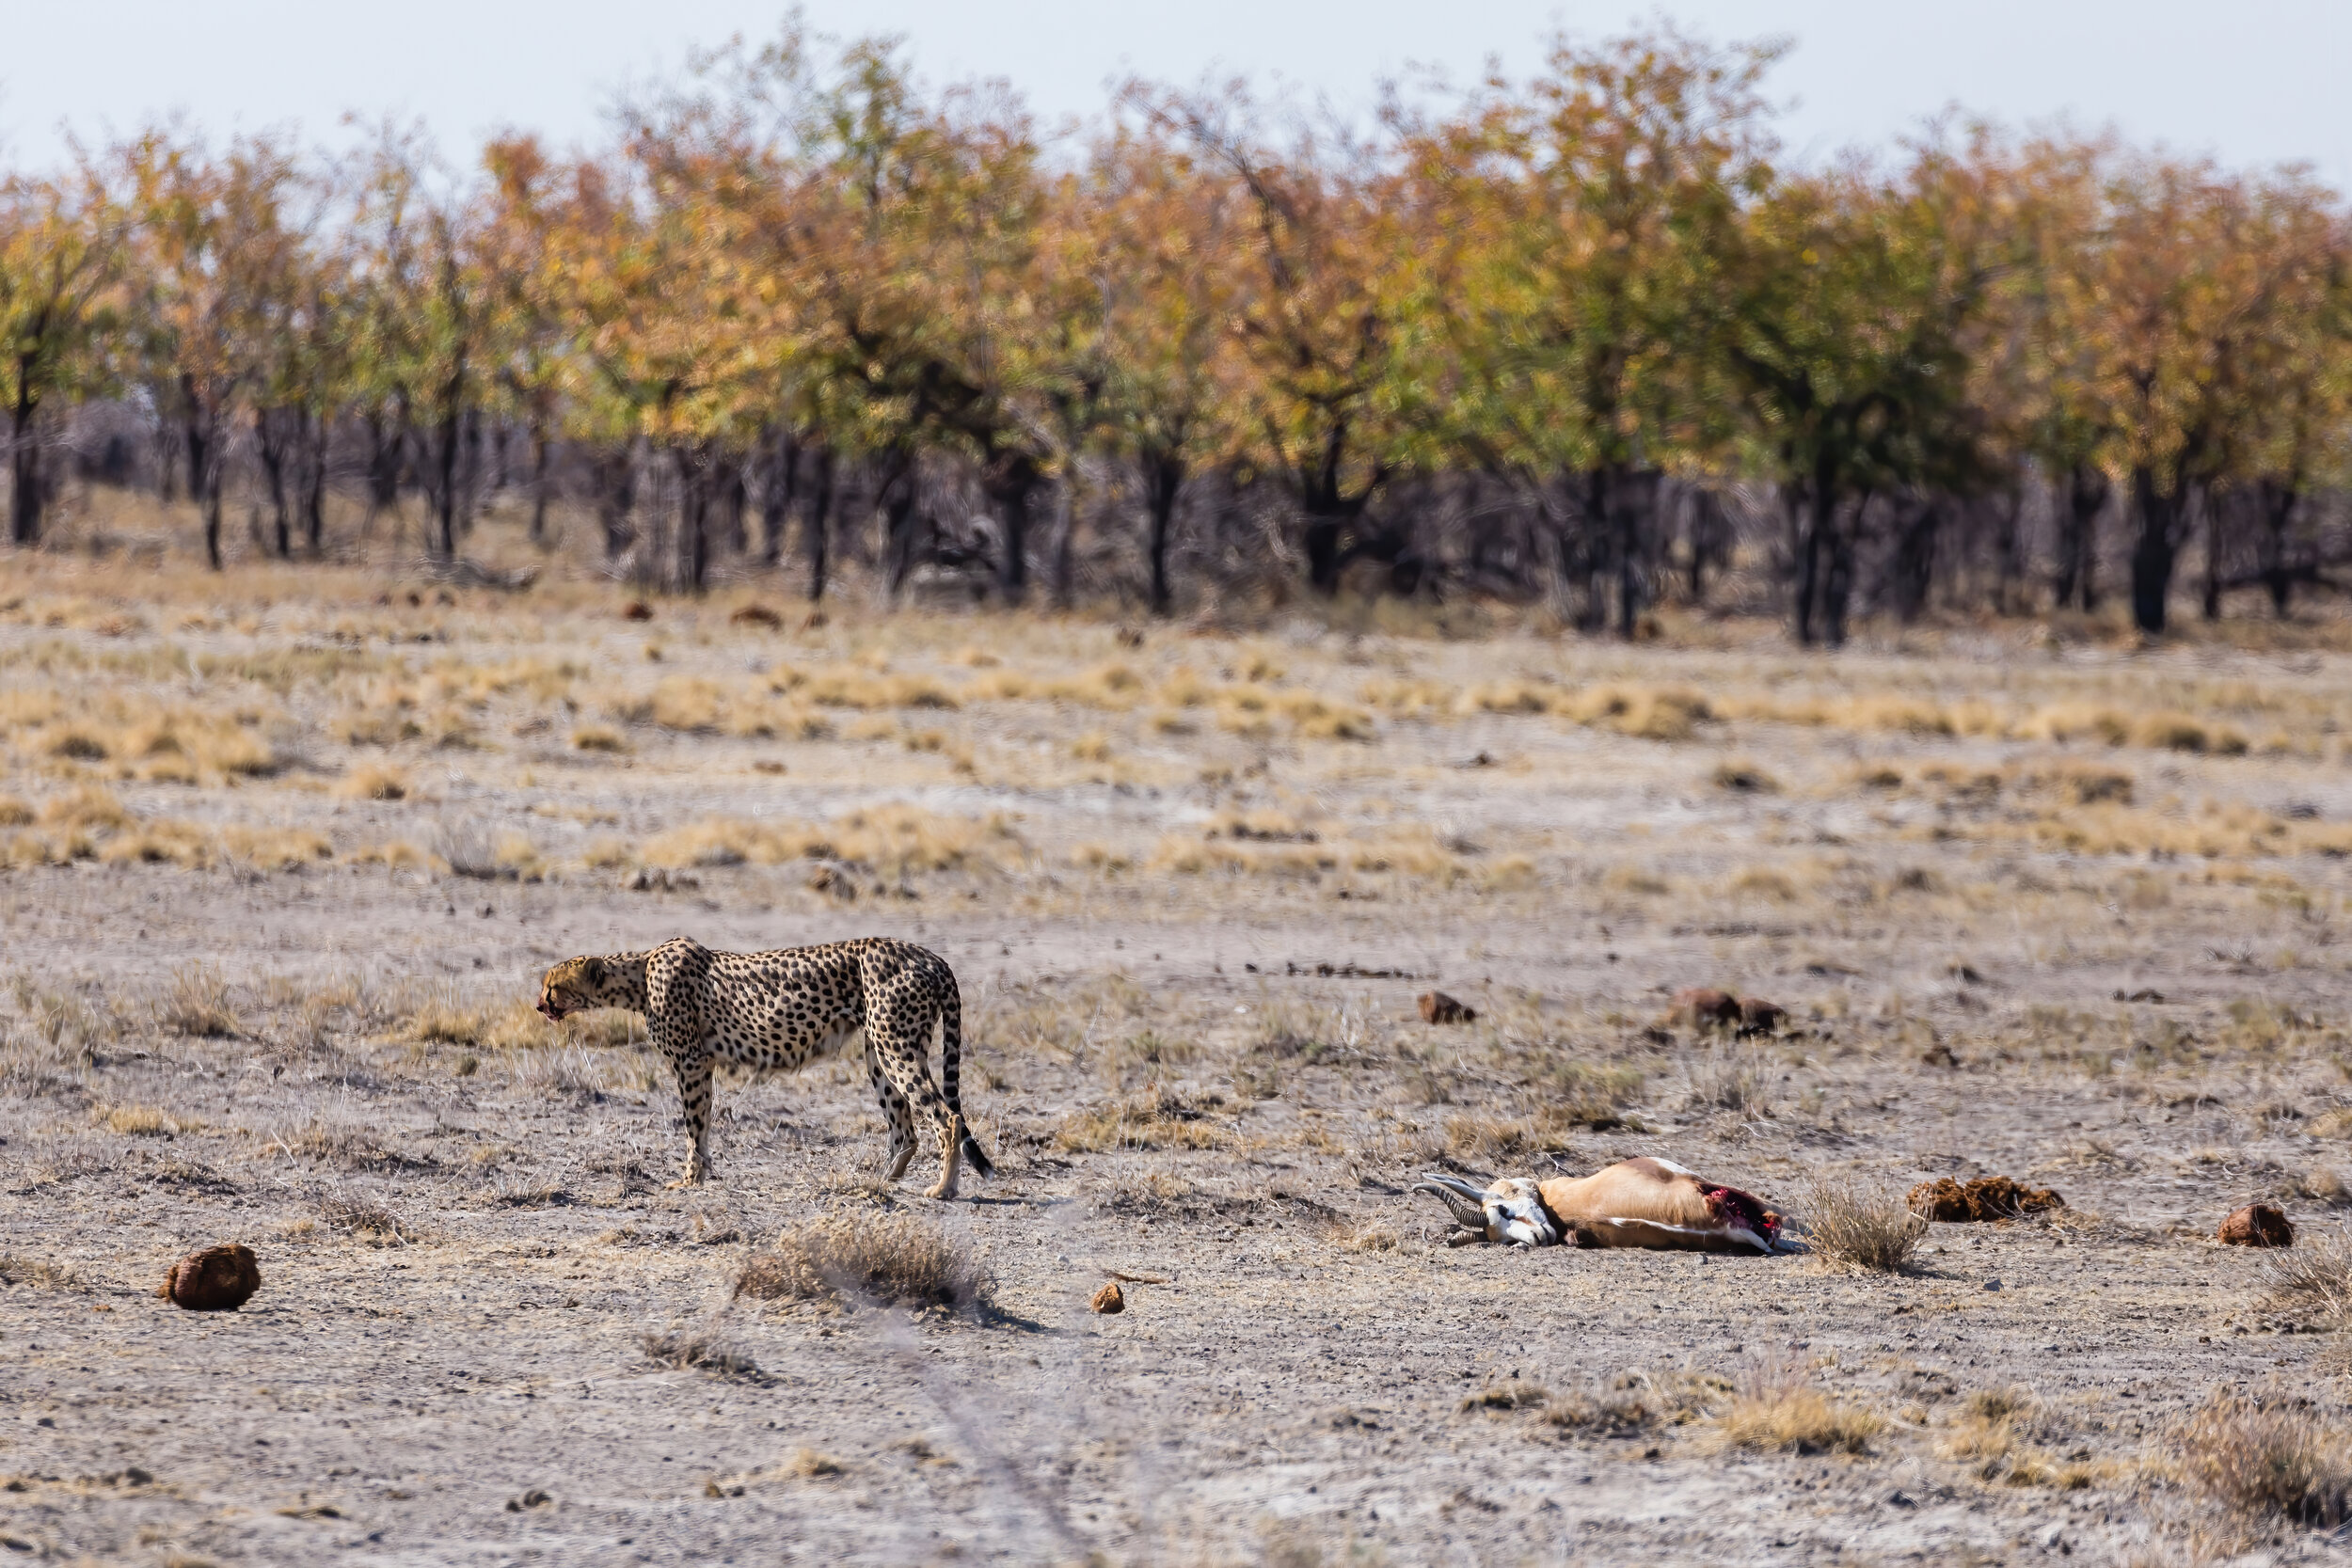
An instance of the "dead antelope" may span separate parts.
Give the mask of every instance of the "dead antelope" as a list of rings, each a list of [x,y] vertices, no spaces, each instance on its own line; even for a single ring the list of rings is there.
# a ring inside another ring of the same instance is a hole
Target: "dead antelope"
[[[1530,1247],[1565,1243],[1579,1246],[1770,1253],[1793,1249],[1780,1236],[1780,1217],[1745,1191],[1704,1180],[1671,1161],[1636,1157],[1581,1178],[1501,1178],[1482,1190],[1456,1177],[1432,1174],[1412,1189],[1439,1196],[1453,1214],[1456,1227],[1446,1239],[1450,1247],[1488,1241]]]

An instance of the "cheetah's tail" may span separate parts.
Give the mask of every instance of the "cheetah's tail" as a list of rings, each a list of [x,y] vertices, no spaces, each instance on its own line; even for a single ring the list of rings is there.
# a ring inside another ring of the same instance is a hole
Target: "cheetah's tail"
[[[961,1152],[979,1176],[986,1177],[994,1175],[994,1165],[966,1128],[960,1097],[960,1069],[961,1044],[960,990],[951,974],[941,1014],[943,1095],[961,1132]]]

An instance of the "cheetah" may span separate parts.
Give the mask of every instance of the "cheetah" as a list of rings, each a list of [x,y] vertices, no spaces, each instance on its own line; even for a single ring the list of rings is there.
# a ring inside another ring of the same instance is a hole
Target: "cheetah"
[[[644,952],[570,958],[545,975],[537,1009],[553,1022],[581,1008],[618,1007],[644,1015],[654,1045],[667,1057],[678,1083],[691,1152],[682,1185],[699,1184],[713,1174],[707,1151],[713,1063],[723,1060],[759,1069],[793,1069],[837,1049],[863,1030],[866,1069],[890,1127],[889,1180],[900,1179],[914,1156],[917,1115],[935,1130],[943,1169],[929,1196],[948,1199],[957,1192],[960,1152],[983,1178],[994,1173],[993,1164],[966,1129],[960,1101],[961,1004],[957,980],[944,958],[920,946],[888,938],[869,938],[752,954],[714,952],[687,938],[674,938]],[[943,1092],[932,1084],[927,1059],[933,1024],[941,1027]]]

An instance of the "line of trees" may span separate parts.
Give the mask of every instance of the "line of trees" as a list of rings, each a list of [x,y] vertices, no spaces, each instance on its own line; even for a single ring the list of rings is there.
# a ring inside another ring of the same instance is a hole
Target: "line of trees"
[[[1631,635],[1661,594],[1702,595],[1743,529],[1776,562],[1794,635],[1836,644],[1863,611],[1914,618],[1939,604],[2087,610],[2119,589],[2152,633],[2181,591],[2265,587],[2280,611],[2352,562],[2342,509],[2352,428],[2352,232],[2339,199],[2296,168],[2244,173],[2092,139],[1939,124],[1893,156],[1780,168],[1763,85],[1773,46],[1716,47],[1666,29],[1591,43],[1561,37],[1535,75],[1389,103],[1371,134],[1311,125],[1232,87],[1188,91],[1132,83],[1092,132],[1048,139],[1004,88],[923,89],[889,40],[823,47],[792,25],[765,48],[734,43],[629,111],[612,146],[561,157],[527,135],[493,139],[465,172],[394,132],[331,161],[263,134],[220,148],[167,127],[0,184],[0,395],[9,418],[9,537],[33,545],[68,460],[192,501],[217,567],[226,481],[235,479],[262,547],[287,558],[322,553],[329,486],[365,499],[369,520],[419,499],[431,551],[453,558],[485,494],[511,487],[543,539],[551,496],[592,508],[607,554],[649,583],[699,591],[717,563],[803,571],[812,598],[850,553],[898,590],[945,573],[1003,596],[1121,592],[1155,610],[1247,587],[1546,597],[1577,625]]]

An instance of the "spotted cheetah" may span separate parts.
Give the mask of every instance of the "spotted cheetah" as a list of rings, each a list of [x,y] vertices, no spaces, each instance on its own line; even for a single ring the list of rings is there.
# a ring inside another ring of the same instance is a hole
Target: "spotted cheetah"
[[[537,1009],[552,1021],[589,1007],[618,1007],[644,1015],[652,1039],[676,1073],[691,1150],[684,1184],[697,1184],[713,1174],[707,1151],[713,1063],[722,1060],[761,1069],[792,1069],[838,1049],[863,1030],[866,1068],[891,1129],[888,1180],[902,1177],[914,1152],[916,1114],[935,1129],[944,1169],[929,1196],[950,1199],[957,1191],[960,1151],[984,1178],[994,1168],[965,1127],[960,1101],[961,1004],[957,981],[946,961],[925,948],[894,939],[871,938],[753,954],[713,952],[688,938],[675,938],[645,952],[572,958],[554,966],[545,975]],[[927,1059],[933,1024],[941,1026],[943,1093],[932,1085]]]

